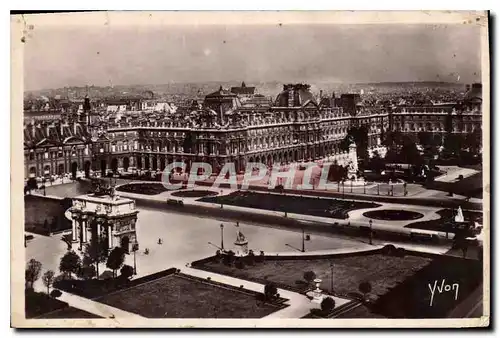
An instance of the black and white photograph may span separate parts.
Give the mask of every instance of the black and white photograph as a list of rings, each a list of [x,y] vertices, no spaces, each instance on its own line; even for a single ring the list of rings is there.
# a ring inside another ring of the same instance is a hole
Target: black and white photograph
[[[130,12],[126,11],[11,15],[12,56],[11,273],[12,296],[11,313],[13,327],[120,327],[306,327],[310,328],[485,327],[490,325],[490,136],[488,11],[328,12]]]

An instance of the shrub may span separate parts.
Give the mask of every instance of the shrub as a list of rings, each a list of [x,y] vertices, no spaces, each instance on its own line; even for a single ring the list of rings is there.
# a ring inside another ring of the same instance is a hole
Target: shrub
[[[316,275],[315,272],[311,271],[306,271],[303,276],[304,280],[305,280],[310,284],[316,279]]]
[[[389,256],[394,255],[396,251],[396,247],[394,245],[390,244],[389,245],[385,245],[382,249],[382,253],[383,255],[387,255]]]
[[[56,290],[52,290],[50,293],[50,296],[54,298],[59,298],[62,294],[63,293],[59,290],[55,289]]]
[[[264,288],[264,296],[266,300],[270,300],[277,296],[278,291],[276,286],[274,283],[270,282],[271,283],[267,283]]]
[[[324,314],[327,314],[331,312],[335,307],[335,303],[334,299],[330,297],[325,297],[321,303],[321,309]]]
[[[405,257],[406,251],[404,248],[397,248],[395,254],[397,257],[401,257],[401,258]]]
[[[239,260],[236,260],[235,264],[236,268],[241,269],[242,269],[246,266],[245,265],[242,259],[237,259]]]
[[[123,278],[128,279],[133,276],[134,272],[134,268],[129,265],[125,265],[120,269],[120,273]]]
[[[370,283],[368,282],[361,282],[358,288],[361,293],[362,293],[365,300],[366,300],[367,294],[371,292],[372,291],[372,287]]]

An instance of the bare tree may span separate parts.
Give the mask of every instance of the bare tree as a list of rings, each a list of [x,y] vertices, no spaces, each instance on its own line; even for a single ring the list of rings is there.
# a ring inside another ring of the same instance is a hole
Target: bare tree
[[[39,279],[42,266],[42,264],[38,261],[34,259],[30,259],[26,267],[25,274],[26,288],[33,288],[35,281]]]
[[[50,270],[49,270],[45,272],[42,277],[42,280],[44,284],[47,288],[47,294],[51,293],[50,292],[50,288],[52,285],[54,281],[54,277],[55,275],[54,271]]]

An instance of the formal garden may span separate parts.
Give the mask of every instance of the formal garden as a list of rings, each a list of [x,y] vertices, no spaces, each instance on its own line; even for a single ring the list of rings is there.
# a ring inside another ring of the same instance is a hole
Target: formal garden
[[[425,221],[414,222],[409,224],[404,227],[408,228],[446,232],[455,234],[463,230],[463,226],[455,222],[454,219],[456,211],[452,209],[442,209],[435,212],[441,217],[437,219]],[[479,224],[483,224],[483,216],[482,212],[465,210],[463,212],[464,218],[466,222],[465,226],[470,226],[472,222],[478,222]]]
[[[288,195],[281,194],[261,193],[246,191],[236,191],[228,195],[202,198],[198,201],[226,205],[232,205],[242,207],[275,211],[286,213],[293,213],[341,219],[347,219],[349,211],[360,209],[380,207],[382,205],[376,203],[337,199]]]
[[[72,224],[71,220],[67,219],[64,214],[66,210],[72,206],[72,202],[70,198],[61,199],[57,199],[31,195],[24,195],[25,231],[42,235],[49,235],[52,233],[68,230],[72,228]]]
[[[302,293],[306,293],[314,288],[314,279],[321,279],[320,288],[328,293],[333,292],[337,295],[362,302],[365,309],[357,309],[356,311],[365,311],[368,318],[384,317],[389,318],[422,318],[428,315],[432,317],[443,317],[480,284],[482,279],[482,261],[455,257],[432,255],[413,252],[389,245],[382,249],[366,252],[334,255],[327,257],[267,257],[263,255],[230,259],[221,254],[193,263],[193,267],[260,283],[273,283],[282,288]],[[440,303],[429,310],[430,295],[427,284],[435,280],[442,280],[444,278],[450,283],[460,283],[460,295],[457,301],[446,296],[440,299]]]

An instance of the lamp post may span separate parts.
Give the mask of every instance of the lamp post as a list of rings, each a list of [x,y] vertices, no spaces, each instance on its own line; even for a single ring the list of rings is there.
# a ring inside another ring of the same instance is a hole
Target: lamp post
[[[353,190],[353,179],[351,178],[350,184],[351,182],[350,187],[350,191],[352,194]]]
[[[221,233],[221,248],[223,252],[224,250],[224,245],[223,234],[224,224],[221,223],[220,225]]]
[[[220,193],[220,197],[221,205],[220,206],[222,210],[223,207],[223,199],[222,198],[223,190],[221,190]]]
[[[380,195],[380,184],[377,184],[377,195]]]
[[[330,291],[332,295],[334,294],[333,289],[333,266],[334,268],[333,262],[330,262],[331,278],[331,283],[330,287],[331,287]]]
[[[372,224],[373,222],[370,218],[369,223],[370,229],[369,240],[369,244],[372,245],[372,235],[373,237],[372,228]]]
[[[133,274],[136,275],[137,275],[137,271],[136,258],[136,251],[138,251],[139,247],[137,242],[135,241],[132,247],[133,255],[134,253],[134,261]]]
[[[342,181],[342,197],[345,198],[345,181]]]
[[[366,182],[365,181],[363,186],[364,188],[364,194],[366,194]]]
[[[304,228],[302,228],[302,250],[300,251],[305,252],[305,235]]]

